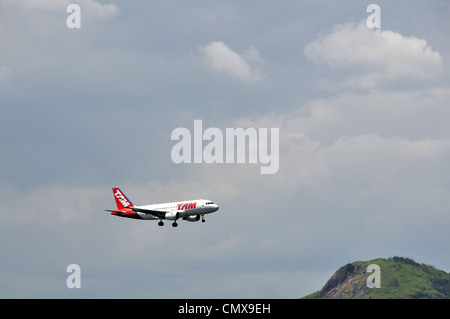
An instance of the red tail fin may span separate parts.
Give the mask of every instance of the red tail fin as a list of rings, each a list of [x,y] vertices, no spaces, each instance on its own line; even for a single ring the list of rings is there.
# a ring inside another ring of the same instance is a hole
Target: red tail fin
[[[118,210],[129,207],[133,207],[133,205],[132,203],[124,194],[119,188],[112,188],[113,192],[117,206]]]

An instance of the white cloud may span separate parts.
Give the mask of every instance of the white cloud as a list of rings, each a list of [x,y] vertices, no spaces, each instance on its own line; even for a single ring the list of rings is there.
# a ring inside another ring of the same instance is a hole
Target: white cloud
[[[327,64],[357,74],[347,78],[341,86],[346,87],[354,87],[369,88],[374,86],[381,81],[401,78],[426,79],[435,77],[442,71],[443,59],[439,52],[433,51],[425,39],[421,39],[413,36],[409,37],[390,30],[369,29],[364,22],[357,24],[351,23],[336,26],[333,32],[324,36],[320,36],[308,44],[304,49],[304,53],[309,59]]]
[[[445,164],[450,158],[450,131],[445,124],[450,112],[448,108],[450,89],[433,89],[414,92],[386,92],[374,90],[367,94],[343,93],[333,97],[311,100],[296,111],[260,118],[242,119],[238,121],[240,125],[247,127],[278,127],[280,131],[280,170],[272,178],[267,189],[257,176],[253,178],[248,172],[237,172],[240,179],[244,175],[247,183],[251,183],[253,189],[259,189],[255,196],[274,189],[279,191],[271,194],[272,198],[278,194],[294,194],[300,191],[317,191],[319,196],[323,187],[341,184],[346,186],[337,189],[336,193],[350,193],[365,189],[377,189],[383,193],[382,183],[391,183],[396,186],[413,187],[410,183],[413,179],[418,187],[429,182],[445,187],[445,177],[438,171],[445,171]],[[233,172],[228,172],[222,180],[232,179]]]
[[[210,43],[207,45],[200,48],[200,52],[201,52],[205,61],[210,68],[216,72],[225,74],[233,78],[241,80],[245,82],[253,82],[262,80],[262,77],[256,65],[254,65],[263,61],[255,47],[251,47],[241,55],[232,50],[222,41],[216,41]]]
[[[446,128],[445,120],[450,114],[448,103],[450,96],[450,88],[400,92],[374,90],[367,94],[362,94],[347,92],[328,98],[311,100],[292,114],[286,114],[286,125],[290,132],[299,131],[326,144],[332,143],[342,136],[355,136],[363,134],[378,134],[382,136],[401,136],[416,139],[423,139],[432,136],[439,137],[444,131],[446,135],[450,133]]]
[[[111,3],[107,4],[100,4],[99,2],[91,0],[80,0],[80,6],[82,9],[85,8],[94,16],[101,19],[105,19],[112,18],[118,15],[119,13],[119,9],[116,5]]]
[[[450,139],[444,139],[435,140],[431,139],[412,140],[400,137],[382,137],[376,134],[353,136],[343,136],[330,146],[317,149],[315,156],[319,158],[319,162],[324,164],[322,168],[326,169],[327,179],[334,179],[338,181],[346,181],[357,180],[362,185],[366,185],[370,188],[393,182],[398,183],[399,181],[405,186],[409,182],[415,179],[423,180],[431,170],[435,168],[435,161],[440,158],[448,160],[450,153]]]

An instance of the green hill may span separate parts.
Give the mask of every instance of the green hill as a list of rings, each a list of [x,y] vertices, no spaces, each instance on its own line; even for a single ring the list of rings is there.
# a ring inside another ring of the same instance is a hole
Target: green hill
[[[380,258],[368,261],[359,261],[347,264],[336,271],[320,291],[314,293],[302,298],[309,299],[422,299],[450,299],[450,274],[429,265],[420,264],[409,258],[401,257],[394,257],[388,259]],[[369,278],[373,273],[372,270],[368,271],[367,267],[372,264],[377,264],[380,268],[380,288],[368,288],[367,281],[373,282],[373,276]]]

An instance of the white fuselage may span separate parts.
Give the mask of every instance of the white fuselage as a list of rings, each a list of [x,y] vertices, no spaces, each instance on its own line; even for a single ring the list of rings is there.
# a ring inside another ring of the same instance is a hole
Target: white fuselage
[[[212,213],[219,209],[218,205],[209,200],[198,199],[196,200],[189,200],[185,201],[156,204],[140,206],[134,206],[138,208],[150,210],[154,210],[169,213],[179,213],[178,217],[181,218],[196,215],[202,215]],[[135,212],[143,219],[152,220],[160,219],[159,217],[149,214],[139,212]]]

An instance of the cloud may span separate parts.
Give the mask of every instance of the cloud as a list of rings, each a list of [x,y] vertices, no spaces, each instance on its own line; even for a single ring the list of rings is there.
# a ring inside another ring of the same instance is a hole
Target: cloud
[[[376,134],[354,136],[343,136],[330,146],[319,147],[315,151],[315,157],[322,169],[323,183],[339,183],[346,181],[347,187],[353,191],[359,192],[362,188],[371,189],[380,187],[381,185],[397,187],[399,185],[413,187],[407,183],[425,181],[430,173],[437,168],[441,169],[442,163],[449,159],[450,151],[450,139],[430,139],[412,140],[401,137],[382,137]],[[435,178],[436,186],[439,178]],[[350,183],[357,183],[351,187]]]
[[[246,181],[255,192],[255,197],[268,193],[273,200],[279,194],[286,195],[307,192],[319,198],[327,196],[323,189],[333,188],[332,193],[337,196],[375,190],[391,197],[386,191],[390,186],[398,191],[414,188],[423,188],[423,192],[434,191],[429,186],[446,188],[448,174],[444,174],[446,162],[450,159],[450,131],[444,122],[450,115],[448,108],[449,88],[408,92],[386,92],[375,90],[365,94],[347,92],[330,97],[312,100],[299,107],[297,111],[255,118],[240,119],[238,124],[245,127],[278,127],[280,131],[280,161],[279,172],[271,177],[270,184],[262,183],[258,177],[245,172],[228,172],[222,181],[231,180],[234,173],[237,181],[244,176]],[[277,188],[276,193],[270,191]]]
[[[308,44],[304,50],[305,56],[314,61],[325,63],[336,68],[356,73],[356,75],[347,78],[341,86],[367,88],[373,87],[381,81],[401,78],[428,79],[439,75],[443,67],[443,59],[439,52],[433,51],[425,39],[421,39],[413,36],[409,37],[390,30],[369,29],[364,22],[357,24],[347,23],[343,25],[337,25],[332,33],[317,38]]]
[[[256,64],[264,62],[263,61],[255,47],[251,47],[241,55],[232,50],[222,41],[216,41],[210,43],[207,45],[200,48],[200,51],[206,64],[214,71],[230,76],[232,78],[241,80],[245,82],[255,82],[263,79],[256,65]]]
[[[67,0],[27,0],[21,1],[7,0],[3,5],[6,7],[12,7],[17,6],[24,10],[42,10],[54,12],[65,12],[65,10],[69,4],[73,3],[73,1]],[[80,5],[82,17],[85,13],[92,17],[100,19],[106,19],[116,17],[119,13],[119,9],[116,5],[111,3],[107,4],[102,4],[96,1],[92,0],[80,0],[76,2],[79,6]]]
[[[111,3],[107,4],[100,4],[99,2],[91,0],[80,0],[80,6],[82,9],[85,8],[94,16],[100,19],[107,19],[112,18],[118,15],[119,13],[119,9],[116,5]]]

